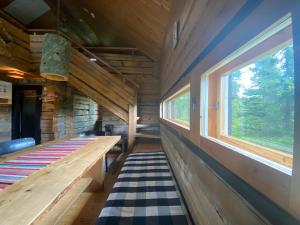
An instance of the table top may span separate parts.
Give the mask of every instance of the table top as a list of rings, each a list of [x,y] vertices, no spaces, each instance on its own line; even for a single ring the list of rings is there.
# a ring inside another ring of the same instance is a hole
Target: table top
[[[10,186],[0,192],[0,224],[3,225],[30,224],[34,223],[39,217],[62,197],[69,189],[73,184],[80,180],[80,178],[116,144],[120,140],[120,136],[103,136],[99,137],[94,137],[94,140],[77,151],[55,162]],[[28,149],[24,151],[7,155],[0,158],[0,163],[38,150],[41,148],[58,143],[63,140],[51,142]]]

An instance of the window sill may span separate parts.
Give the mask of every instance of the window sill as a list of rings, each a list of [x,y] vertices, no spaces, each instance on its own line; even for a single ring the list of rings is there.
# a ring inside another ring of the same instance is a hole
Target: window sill
[[[240,148],[224,141],[208,136],[202,136],[200,137],[205,138],[217,144],[221,145],[229,150],[233,151],[250,159],[251,160],[253,160],[278,171],[285,174],[285,175],[292,176],[292,168],[290,168],[288,167],[258,155],[246,150]]]
[[[161,118],[161,119],[173,124],[174,124],[180,127],[189,131],[190,129],[190,127],[182,122],[178,120],[172,120],[164,118]]]
[[[277,150],[265,147],[249,142],[233,137],[224,135],[220,135],[218,139],[235,147],[254,154],[263,158],[279,164],[289,168],[293,168],[293,156],[287,153],[281,152]]]

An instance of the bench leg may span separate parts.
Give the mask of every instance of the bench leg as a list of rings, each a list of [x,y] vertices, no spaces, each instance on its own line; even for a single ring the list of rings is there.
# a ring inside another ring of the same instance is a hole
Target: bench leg
[[[89,177],[93,179],[93,180],[91,184],[88,189],[88,191],[93,192],[100,192],[104,190],[104,182],[105,172],[103,166],[103,161],[106,159],[103,157],[86,173],[85,177]]]
[[[105,157],[105,170],[106,174],[108,171],[108,159],[107,155],[108,155],[106,152]]]

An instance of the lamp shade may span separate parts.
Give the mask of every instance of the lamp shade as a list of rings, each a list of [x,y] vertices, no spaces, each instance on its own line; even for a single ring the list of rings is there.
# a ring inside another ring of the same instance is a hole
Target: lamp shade
[[[61,36],[57,34],[53,34],[47,33],[44,37],[42,45],[42,55],[40,67],[40,72],[41,76],[45,78],[50,80],[61,81],[67,81],[68,79],[69,70],[70,52],[70,44],[68,40]]]

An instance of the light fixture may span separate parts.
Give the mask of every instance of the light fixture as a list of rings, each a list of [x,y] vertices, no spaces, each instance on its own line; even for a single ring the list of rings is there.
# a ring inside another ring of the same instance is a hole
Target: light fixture
[[[11,74],[9,74],[8,77],[16,79],[23,79],[24,77],[19,75]]]
[[[24,79],[24,72],[19,70],[10,70],[9,69],[8,74],[7,76],[15,79]]]
[[[60,9],[61,5],[60,0],[57,0],[57,33],[46,33],[44,36],[42,46],[42,55],[40,67],[40,72],[41,76],[49,80],[60,81],[67,81],[68,79],[69,70],[70,52],[70,45],[69,41],[65,38],[58,34],[59,28]]]
[[[45,78],[50,80],[61,81],[67,81],[68,79],[69,68],[70,52],[70,44],[68,40],[61,36],[57,34],[52,34],[48,33],[44,35],[42,51],[42,57],[40,66],[40,70],[41,76]]]
[[[89,58],[89,60],[94,62],[98,60],[95,58]]]

